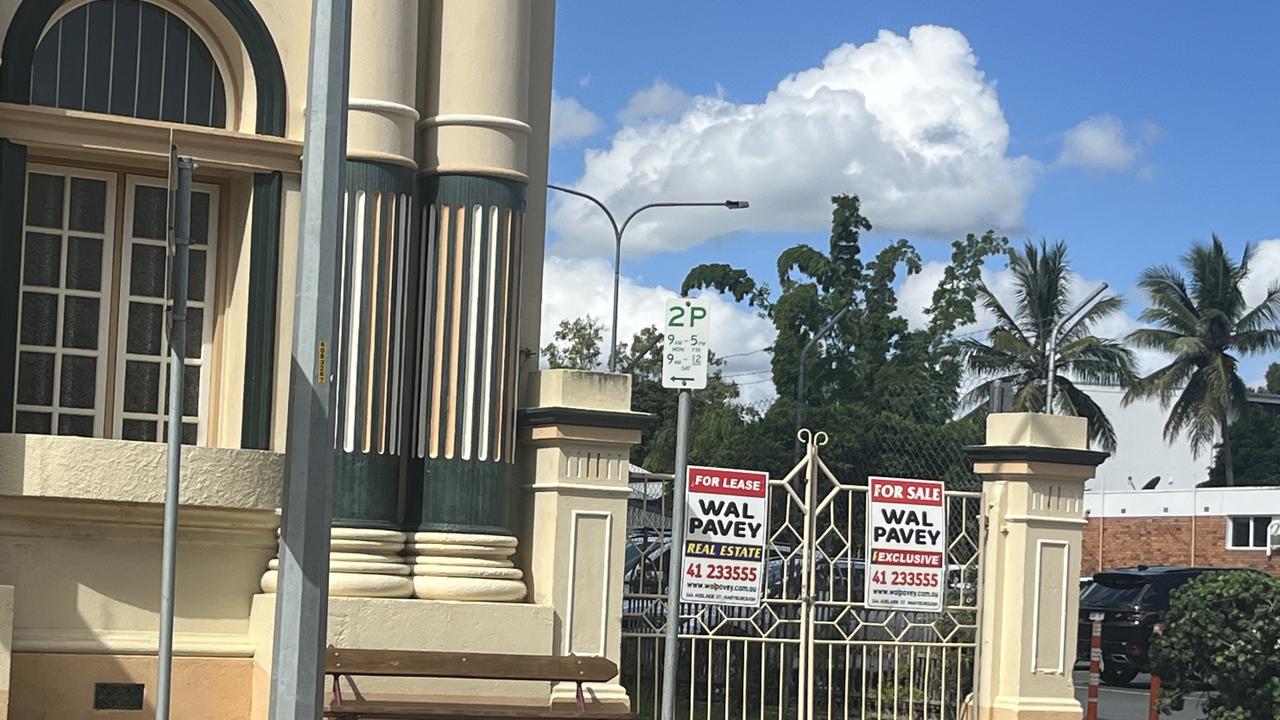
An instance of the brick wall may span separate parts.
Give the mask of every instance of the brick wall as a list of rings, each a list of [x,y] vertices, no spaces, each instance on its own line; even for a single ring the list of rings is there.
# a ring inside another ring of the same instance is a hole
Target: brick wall
[[[1280,553],[1268,558],[1263,550],[1227,550],[1227,518],[1222,516],[1197,517],[1193,520],[1189,517],[1113,517],[1090,517],[1084,532],[1082,558],[1082,575],[1090,575],[1100,570],[1141,565],[1179,565],[1209,567],[1248,567],[1280,576]]]

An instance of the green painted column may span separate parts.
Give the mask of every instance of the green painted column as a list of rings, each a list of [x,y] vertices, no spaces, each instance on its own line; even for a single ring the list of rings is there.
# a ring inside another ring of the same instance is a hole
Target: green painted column
[[[417,423],[411,445],[405,529],[410,532],[512,536],[510,503],[514,453],[521,257],[523,240],[524,184],[511,180],[475,175],[424,176],[419,183],[422,201],[420,277],[421,315],[414,364],[417,381],[414,405]]]
[[[12,432],[16,368],[16,351],[22,246],[27,156],[26,147],[0,138],[0,432]]]
[[[418,298],[413,289],[416,227],[412,170],[388,164],[349,160],[347,167],[348,191],[343,205],[345,232],[338,268],[341,299],[333,374],[335,381],[335,444],[334,523],[336,527],[400,530],[402,517],[400,508],[402,444],[413,425],[413,418],[405,413],[404,401],[415,377],[405,360],[410,350],[408,319],[414,315]]]

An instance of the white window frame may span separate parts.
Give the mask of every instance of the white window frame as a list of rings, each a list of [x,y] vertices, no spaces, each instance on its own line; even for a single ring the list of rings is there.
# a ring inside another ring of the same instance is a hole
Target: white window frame
[[[19,380],[16,363],[23,351],[55,355],[52,383],[52,404],[48,406],[18,404],[16,392],[12,419],[16,422],[18,412],[51,413],[51,434],[57,434],[59,415],[94,416],[94,437],[102,437],[106,413],[105,404],[109,355],[108,336],[111,309],[115,301],[112,284],[116,235],[117,174],[53,165],[29,164],[23,182],[29,185],[31,173],[63,177],[62,228],[56,229],[28,225],[25,204],[23,210],[23,233],[20,239],[22,251],[19,263],[19,300],[14,379],[15,387]],[[57,295],[58,299],[56,319],[56,345],[50,347],[21,344],[22,298],[26,291]],[[28,232],[58,235],[61,239],[59,287],[30,286],[25,283],[25,259],[26,237]],[[65,298],[71,296],[99,299],[99,320],[98,347],[96,351],[62,347]],[[62,408],[60,390],[62,358],[68,356],[93,357],[96,353],[97,361],[94,408],[90,413],[82,408]],[[103,233],[94,233],[69,229],[72,178],[104,181],[107,185]],[[96,291],[67,289],[67,258],[71,236],[101,239],[103,243],[100,290]]]
[[[118,286],[114,299],[119,309],[117,328],[117,344],[113,412],[113,437],[121,438],[124,419],[157,421],[157,441],[164,441],[163,428],[168,416],[164,411],[169,368],[167,311],[172,303],[166,303],[166,319],[161,328],[161,357],[127,353],[128,307],[132,300],[156,305],[156,298],[130,295],[129,288],[133,244],[168,247],[165,241],[132,237],[135,190],[139,185],[168,189],[164,178],[128,174],[125,181],[124,214],[120,246],[121,260]],[[188,408],[184,408],[183,421],[193,416],[197,428],[196,445],[205,445],[209,428],[209,391],[212,362],[214,326],[216,321],[217,255],[220,203],[220,189],[216,184],[192,183],[192,190],[206,192],[210,195],[208,241],[206,246],[205,291],[203,301],[188,300],[188,308],[201,308],[203,315],[201,358],[186,358],[184,365],[200,367],[199,405],[194,416]],[[125,370],[129,359],[160,363],[157,413],[125,412],[124,407]],[[168,289],[168,268],[164,278]]]
[[[1259,519],[1267,519],[1268,526],[1280,518],[1280,517],[1262,514],[1263,515],[1233,515],[1227,516],[1226,538],[1226,549],[1230,551],[1259,552],[1265,552],[1269,545],[1270,536],[1264,536],[1263,544],[1254,546],[1253,523]],[[1248,520],[1250,525],[1249,530],[1249,545],[1242,546],[1233,544],[1234,524],[1236,520]]]

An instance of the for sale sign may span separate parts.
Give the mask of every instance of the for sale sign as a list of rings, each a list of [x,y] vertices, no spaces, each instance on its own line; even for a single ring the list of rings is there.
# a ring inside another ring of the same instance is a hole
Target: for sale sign
[[[683,550],[683,569],[680,597],[684,602],[749,606],[759,606],[761,602],[767,517],[768,473],[753,471],[690,466],[687,470],[685,532]]]
[[[867,496],[868,560],[865,572],[865,601],[867,608],[940,612],[943,607],[945,584],[946,519],[943,483],[938,481],[870,477]]]

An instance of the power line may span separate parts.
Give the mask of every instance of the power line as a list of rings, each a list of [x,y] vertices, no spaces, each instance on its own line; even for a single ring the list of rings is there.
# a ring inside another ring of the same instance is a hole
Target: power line
[[[731,354],[718,356],[718,360],[725,360],[731,358],[747,356],[771,350],[773,346],[766,346],[753,350]]]

